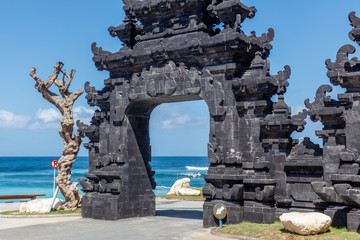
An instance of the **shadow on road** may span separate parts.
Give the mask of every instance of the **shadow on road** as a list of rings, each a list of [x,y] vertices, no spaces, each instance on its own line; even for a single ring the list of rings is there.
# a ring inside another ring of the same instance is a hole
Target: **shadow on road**
[[[197,219],[201,220],[203,217],[203,212],[200,210],[157,210],[156,212],[156,216],[172,217],[177,218],[184,218],[193,219]]]

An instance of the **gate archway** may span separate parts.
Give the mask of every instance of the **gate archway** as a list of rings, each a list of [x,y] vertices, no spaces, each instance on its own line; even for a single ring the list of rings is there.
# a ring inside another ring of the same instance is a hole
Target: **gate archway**
[[[293,131],[301,131],[305,122],[306,113],[290,117],[290,108],[285,104],[283,96],[288,85],[287,80],[290,74],[290,68],[286,66],[284,71],[276,75],[271,75],[267,58],[272,47],[269,42],[273,40],[273,29],[259,37],[252,33],[249,37],[240,30],[240,24],[247,18],[252,18],[257,10],[253,7],[248,7],[237,1],[208,1],[198,0],[142,1],[125,1],[124,9],[126,14],[123,25],[108,28],[112,36],[117,36],[125,45],[116,53],[110,53],[92,44],[93,59],[98,69],[109,71],[110,77],[105,80],[104,90],[98,91],[87,83],[85,89],[89,105],[101,108],[95,114],[90,126],[79,123],[79,131],[91,141],[85,145],[89,150],[89,174],[80,181],[85,193],[82,203],[82,217],[112,220],[129,217],[155,215],[155,197],[152,190],[155,186],[153,175],[149,162],[151,158],[149,135],[149,118],[151,112],[158,104],[201,99],[206,102],[210,113],[210,131],[208,149],[208,159],[210,166],[205,178],[206,183],[203,192],[206,199],[204,205],[204,227],[213,226],[217,224],[212,214],[212,207],[219,202],[224,203],[228,210],[227,223],[237,223],[243,220],[268,223],[275,221],[275,197],[286,202],[288,196],[285,187],[286,181],[282,171],[283,165],[273,162],[283,162],[295,143],[290,136]],[[277,104],[271,101],[272,95],[279,95]],[[213,27],[220,23],[224,23],[224,29],[220,30]],[[275,191],[276,185],[282,187]]]

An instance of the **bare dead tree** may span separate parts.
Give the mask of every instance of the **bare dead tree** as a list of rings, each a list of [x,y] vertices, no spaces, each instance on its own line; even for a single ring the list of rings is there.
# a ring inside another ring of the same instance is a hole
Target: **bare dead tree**
[[[65,70],[62,69],[64,65],[62,62],[58,62],[54,68],[53,72],[46,81],[42,81],[36,74],[36,68],[31,69],[30,75],[36,82],[35,88],[42,94],[43,98],[53,104],[62,114],[62,119],[60,120],[61,126],[59,133],[62,139],[63,139],[64,147],[61,157],[58,162],[59,167],[58,170],[58,175],[56,178],[56,183],[65,199],[66,203],[58,208],[59,211],[61,209],[66,210],[71,210],[75,209],[80,205],[82,197],[77,187],[78,183],[76,182],[71,183],[71,176],[72,178],[71,168],[76,159],[82,140],[81,136],[76,132],[73,134],[74,121],[72,108],[74,103],[83,92],[82,88],[76,92],[72,93],[68,91],[76,70],[71,70],[68,75]],[[61,97],[48,89],[54,84],[57,86]],[[62,75],[61,79],[58,78],[61,73]]]

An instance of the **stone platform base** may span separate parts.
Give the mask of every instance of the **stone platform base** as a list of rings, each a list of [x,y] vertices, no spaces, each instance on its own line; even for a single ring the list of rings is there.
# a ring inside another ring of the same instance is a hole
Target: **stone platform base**
[[[83,197],[81,209],[83,218],[89,218],[107,220],[117,220],[123,218],[151,216],[155,216],[155,195],[143,196],[139,199],[134,199],[130,201],[124,201],[117,195],[92,193],[91,194],[87,194]]]

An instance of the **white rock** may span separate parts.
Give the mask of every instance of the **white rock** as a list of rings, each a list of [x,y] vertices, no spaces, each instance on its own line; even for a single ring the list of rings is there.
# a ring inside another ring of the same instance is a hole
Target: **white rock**
[[[180,188],[176,190],[176,195],[179,196],[195,196],[200,195],[200,191],[198,190],[193,189],[189,188]]]
[[[280,220],[285,228],[286,230],[297,233],[301,235],[309,235],[321,233],[326,232],[330,226],[332,221],[330,217],[324,214],[316,212],[302,213],[304,212],[292,212],[288,213],[285,213],[280,216]]]
[[[175,182],[168,193],[166,194],[168,195],[172,194],[176,194],[176,190],[180,188],[189,188],[190,190],[190,179],[188,178],[182,178],[184,179],[180,179]]]
[[[20,205],[20,207],[19,211],[22,213],[43,213],[50,212],[50,206],[52,202],[52,198],[48,198],[44,199],[37,199],[26,202]],[[54,202],[53,209],[56,209],[61,205],[65,203],[65,201],[60,199],[56,198]]]

